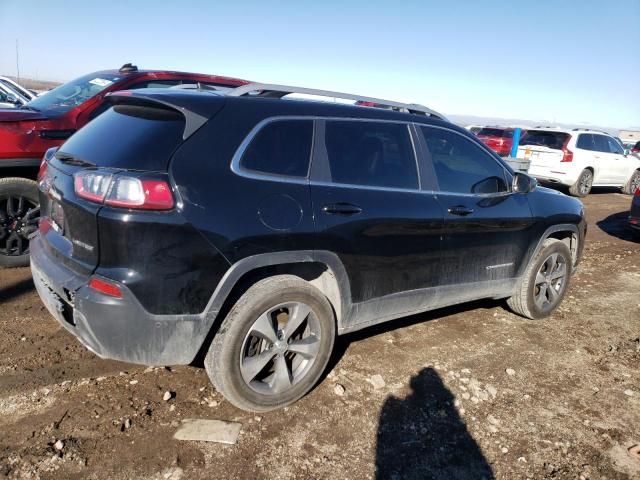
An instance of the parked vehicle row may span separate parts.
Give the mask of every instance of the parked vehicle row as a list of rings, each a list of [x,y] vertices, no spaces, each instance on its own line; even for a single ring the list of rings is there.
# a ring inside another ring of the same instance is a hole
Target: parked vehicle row
[[[29,237],[37,226],[38,214],[37,186],[34,179],[46,150],[61,144],[83,126],[110,108],[105,96],[110,92],[126,89],[166,88],[186,84],[197,84],[214,88],[236,87],[247,83],[243,80],[213,75],[151,70],[140,70],[129,63],[117,70],[108,70],[91,73],[62,85],[15,108],[0,110],[0,178],[0,202],[0,267],[25,266],[29,264]]]
[[[249,84],[224,92],[196,89],[141,89],[108,94],[108,109],[57,148],[48,149],[38,178],[42,220],[31,245],[31,263],[36,289],[52,315],[88,348],[103,357],[151,365],[188,364],[202,351],[210,380],[231,403],[246,410],[265,411],[290,405],[312,389],[326,368],[336,336],[411,314],[481,298],[505,299],[514,311],[527,318],[545,318],[560,304],[582,252],[586,230],[583,208],[580,201],[539,186],[530,176],[516,172],[474,136],[427,107],[337,93],[273,85]],[[364,106],[286,99],[292,93],[352,99]]]
[[[21,106],[25,104],[36,97],[35,93],[21,86],[12,80],[6,77],[0,76],[0,108],[13,108]]]

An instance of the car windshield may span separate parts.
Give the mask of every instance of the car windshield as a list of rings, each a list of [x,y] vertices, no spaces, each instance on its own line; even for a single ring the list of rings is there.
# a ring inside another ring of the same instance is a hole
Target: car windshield
[[[513,130],[507,130],[496,128],[483,128],[476,134],[479,135],[501,137],[511,138],[513,135]]]
[[[64,113],[74,107],[80,105],[106,88],[122,77],[114,74],[100,73],[93,73],[79,78],[64,84],[28,102],[27,107],[41,111],[45,111],[51,115],[59,115]]]
[[[543,146],[548,148],[561,150],[570,134],[563,132],[544,131],[528,130],[521,140],[520,142],[520,146],[524,146],[528,145],[535,146]]]

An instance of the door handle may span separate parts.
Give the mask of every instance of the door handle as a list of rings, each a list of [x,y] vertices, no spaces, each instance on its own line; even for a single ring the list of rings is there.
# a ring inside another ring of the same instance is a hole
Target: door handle
[[[326,205],[322,207],[322,211],[328,214],[348,215],[352,215],[357,214],[362,212],[362,209],[356,205],[348,203],[342,202],[338,203]]]
[[[468,215],[474,212],[474,210],[470,208],[463,206],[459,205],[457,206],[453,206],[449,208],[448,207],[448,212],[453,215],[464,216]]]

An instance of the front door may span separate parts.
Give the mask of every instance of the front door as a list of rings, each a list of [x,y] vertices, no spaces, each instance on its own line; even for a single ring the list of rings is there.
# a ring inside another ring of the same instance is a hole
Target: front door
[[[426,153],[438,182],[438,200],[444,211],[444,232],[442,250],[442,271],[441,276],[443,285],[467,285],[457,293],[470,299],[485,296],[481,290],[486,289],[486,297],[495,294],[503,287],[511,287],[526,256],[531,240],[533,221],[529,205],[525,194],[510,192],[510,175],[502,164],[475,141],[457,132],[444,128],[423,126],[418,128],[423,135]]]

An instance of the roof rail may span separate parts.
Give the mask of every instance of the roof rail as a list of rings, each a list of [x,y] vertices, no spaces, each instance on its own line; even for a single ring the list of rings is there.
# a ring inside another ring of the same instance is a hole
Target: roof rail
[[[238,97],[247,95],[254,92],[258,92],[258,96],[269,98],[281,98],[289,94],[295,93],[334,98],[339,98],[372,104],[383,107],[388,107],[394,110],[407,113],[429,115],[443,120],[447,120],[445,116],[427,107],[417,104],[407,104],[393,101],[374,98],[345,93],[300,87],[288,86],[272,84],[252,83],[240,86],[228,92],[227,95]]]

